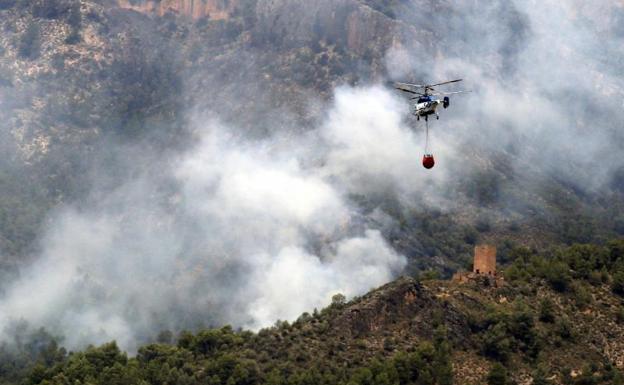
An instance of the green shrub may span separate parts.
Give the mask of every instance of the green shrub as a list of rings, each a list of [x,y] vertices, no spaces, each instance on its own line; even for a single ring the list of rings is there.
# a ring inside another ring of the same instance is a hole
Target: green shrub
[[[599,270],[608,265],[609,259],[609,254],[607,249],[600,246],[588,244],[576,244],[569,247],[561,252],[561,258],[567,263],[569,267],[574,273],[575,278],[588,279],[591,273],[595,270]]]
[[[483,347],[482,347],[484,355],[491,358],[504,362],[508,360],[514,346],[514,343],[512,339],[507,333],[507,329],[505,324],[501,322],[490,327],[484,334],[482,338]]]
[[[447,331],[445,326],[438,326],[434,333],[434,343],[435,355],[433,363],[434,379],[435,377],[437,385],[453,385],[453,373],[451,361],[451,348],[447,338]]]
[[[539,321],[547,323],[553,323],[555,320],[555,307],[553,301],[548,298],[544,298],[540,301],[539,314]]]
[[[555,325],[556,325],[556,330],[558,334],[563,340],[572,341],[575,339],[573,328],[571,322],[565,317],[561,317],[563,318],[559,318]]]
[[[566,263],[559,261],[550,261],[544,266],[543,275],[544,277],[553,289],[559,292],[563,292],[567,291],[571,283],[571,278],[568,265]]]
[[[613,274],[613,280],[611,286],[612,291],[616,294],[623,296],[624,296],[624,269],[620,269]]]
[[[608,245],[609,255],[609,259],[611,264],[615,264],[619,261],[624,261],[624,239],[619,239],[621,240],[617,240],[611,241]]]
[[[503,365],[497,362],[498,363],[494,363],[487,376],[487,385],[507,385],[509,382],[507,370]]]
[[[574,298],[576,306],[581,309],[585,308],[591,304],[592,300],[592,296],[590,291],[581,283],[574,284]]]
[[[525,341],[529,338],[533,331],[534,323],[534,319],[533,314],[529,307],[523,302],[516,302],[512,313],[510,317],[509,328],[510,333],[518,340]]]

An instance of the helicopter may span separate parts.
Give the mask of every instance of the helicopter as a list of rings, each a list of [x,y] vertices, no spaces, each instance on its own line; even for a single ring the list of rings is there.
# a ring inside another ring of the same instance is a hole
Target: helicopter
[[[435,114],[438,120],[439,116],[436,110],[441,103],[444,109],[448,108],[450,104],[450,98],[447,96],[440,98],[438,96],[464,93],[471,91],[438,92],[433,87],[439,86],[462,81],[463,79],[454,80],[428,85],[423,85],[397,82],[393,83],[395,89],[408,93],[418,95],[411,98],[411,100],[417,100],[413,106],[414,110],[413,113],[419,121],[422,116],[427,122],[429,116]]]
[[[454,79],[456,80],[447,81],[435,84],[423,85],[397,82],[393,83],[394,88],[404,92],[417,95],[410,98],[417,101],[413,106],[413,113],[420,121],[420,117],[424,117],[425,123],[425,153],[422,160],[423,167],[427,169],[433,168],[435,164],[434,156],[429,150],[429,134],[428,117],[435,114],[439,121],[439,116],[436,110],[441,103],[444,109],[448,108],[450,104],[450,98],[447,96],[440,98],[439,96],[464,93],[471,91],[436,92],[434,87],[462,81],[464,79]]]

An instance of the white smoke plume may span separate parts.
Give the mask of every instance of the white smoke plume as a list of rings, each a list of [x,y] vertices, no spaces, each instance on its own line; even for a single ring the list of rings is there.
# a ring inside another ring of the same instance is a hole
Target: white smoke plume
[[[490,154],[505,153],[512,156],[512,164],[517,175],[538,174],[559,178],[588,191],[597,191],[604,187],[614,170],[623,166],[618,151],[623,139],[618,122],[624,114],[624,82],[621,77],[622,41],[615,30],[618,18],[624,11],[617,2],[601,1],[592,6],[579,1],[440,2],[441,9],[431,15],[415,11],[407,22],[429,24],[438,34],[434,53],[397,46],[387,52],[386,59],[389,75],[395,79],[415,77],[414,81],[440,81],[458,78],[466,79],[457,86],[439,87],[440,90],[469,89],[473,93],[451,96],[450,113],[446,115],[437,136],[445,143],[455,142],[455,148],[466,148],[468,165],[474,162],[472,151],[479,151],[477,162],[487,161]],[[452,170],[456,174],[464,174],[465,169]]]
[[[146,173],[136,176],[107,195],[99,195],[87,209],[69,207],[58,212],[42,241],[43,255],[0,300],[0,329],[21,318],[63,334],[69,347],[115,339],[125,348],[134,349],[136,342],[151,338],[160,329],[177,330],[228,323],[253,329],[270,325],[278,319],[292,320],[305,311],[326,306],[333,294],[358,295],[391,279],[401,272],[407,261],[386,242],[378,229],[370,226],[349,203],[347,193],[385,188],[390,184],[406,189],[424,174],[418,166],[419,147],[411,131],[401,124],[402,102],[381,89],[340,89],[336,95],[336,103],[317,134],[304,139],[247,141],[227,133],[233,131],[212,120],[197,123],[197,145],[171,164],[158,164],[159,177]]]

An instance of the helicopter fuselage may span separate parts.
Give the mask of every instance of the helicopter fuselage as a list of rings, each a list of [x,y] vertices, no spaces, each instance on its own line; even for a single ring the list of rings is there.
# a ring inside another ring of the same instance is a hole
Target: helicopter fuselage
[[[440,119],[436,111],[437,108],[441,103],[445,109],[449,106],[450,101],[448,97],[444,97],[444,100],[434,96],[426,95],[419,98],[413,106],[414,109],[413,114],[419,118],[423,116],[426,120],[429,115],[435,114],[438,119]]]
[[[417,101],[413,105],[413,113],[419,120],[421,116],[427,120],[428,116],[435,114],[438,120],[439,116],[436,111],[438,106],[442,104],[444,108],[449,108],[450,100],[448,96],[441,98],[436,95],[445,95],[462,93],[471,91],[438,92],[433,88],[435,87],[451,83],[462,81],[462,79],[458,79],[429,85],[425,85],[395,82],[394,87],[399,90],[417,96],[410,98]]]
[[[414,115],[422,116],[426,116],[430,115],[435,114],[437,109],[438,105],[443,103],[443,101],[437,98],[427,97],[419,98],[418,102],[414,104]]]

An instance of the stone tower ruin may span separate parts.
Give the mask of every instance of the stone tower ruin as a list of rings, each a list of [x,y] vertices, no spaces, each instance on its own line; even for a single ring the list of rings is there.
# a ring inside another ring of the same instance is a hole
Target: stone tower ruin
[[[492,275],[496,275],[496,247],[491,245],[476,245],[474,252],[473,273],[480,274]]]

